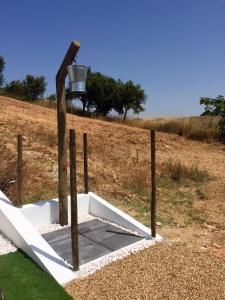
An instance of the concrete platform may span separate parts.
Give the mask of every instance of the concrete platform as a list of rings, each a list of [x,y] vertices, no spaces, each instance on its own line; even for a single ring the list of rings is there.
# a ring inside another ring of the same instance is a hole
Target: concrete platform
[[[84,264],[105,255],[124,247],[139,241],[144,238],[129,233],[114,226],[108,224],[97,219],[79,224],[78,228],[79,234],[79,245],[80,265]],[[72,265],[71,239],[70,226],[59,230],[42,235],[44,239],[48,242],[58,255],[67,261]]]
[[[24,205],[20,208],[13,206],[11,201],[0,190],[0,231],[6,235],[16,246],[22,250],[45,271],[51,275],[58,283],[63,285],[80,276],[81,272],[73,272],[68,266],[63,259],[64,258],[71,262],[70,243],[70,235],[69,231],[59,238],[61,241],[57,247],[58,234],[54,242],[54,238],[50,235],[53,239],[51,243],[56,245],[52,248],[51,244],[39,233],[39,229],[46,226],[59,223],[59,199],[52,199]],[[94,217],[107,220],[137,233],[144,237],[151,245],[163,239],[158,235],[152,239],[151,230],[136,220],[94,193],[90,192],[87,194],[77,194],[78,218],[82,218],[90,215]],[[114,227],[104,229],[105,223],[101,230],[96,224],[85,229],[85,224],[81,225],[80,240],[81,258],[80,265],[86,262],[106,254],[114,254],[113,251],[133,243],[141,239],[126,232],[121,231]],[[68,224],[71,224],[71,200],[69,195],[67,199],[68,211]],[[102,259],[95,262],[100,267],[109,263],[112,260]],[[65,238],[67,245],[64,250],[59,247],[65,244]],[[93,270],[91,265],[86,274]],[[53,248],[57,249],[58,253]]]

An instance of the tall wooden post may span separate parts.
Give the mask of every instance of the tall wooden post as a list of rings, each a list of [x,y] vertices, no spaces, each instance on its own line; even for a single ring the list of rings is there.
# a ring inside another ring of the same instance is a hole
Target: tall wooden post
[[[17,200],[16,204],[17,206],[21,206],[22,204],[22,135],[17,135]]]
[[[88,173],[88,144],[87,133],[83,133],[83,147],[84,163],[84,188],[85,194],[88,194],[89,190]]]
[[[79,269],[79,260],[78,229],[78,221],[77,200],[77,182],[76,175],[77,177],[76,164],[76,146],[75,133],[74,129],[70,129],[70,134],[69,138],[70,142],[70,183],[71,205],[71,236],[72,250],[72,254],[73,268],[75,271]]]
[[[67,158],[66,135],[66,115],[65,92],[65,79],[67,75],[67,66],[72,63],[80,47],[80,43],[77,41],[72,41],[72,42],[57,73],[56,78],[57,105],[57,112],[58,134],[58,186],[59,208],[59,222],[61,226],[68,224],[68,218],[67,195]]]
[[[151,194],[151,225],[152,237],[156,237],[156,150],[155,135],[155,131],[153,130],[151,130],[151,189],[152,187]]]

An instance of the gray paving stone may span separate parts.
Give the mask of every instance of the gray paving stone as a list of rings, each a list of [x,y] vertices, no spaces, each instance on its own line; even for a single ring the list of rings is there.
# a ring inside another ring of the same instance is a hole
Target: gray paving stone
[[[121,229],[96,219],[90,221],[79,224],[78,228],[79,234],[78,238],[79,240],[79,247],[80,265],[84,264],[88,262],[126,246],[136,242],[142,239]],[[71,235],[70,228],[68,227],[49,233],[43,234],[43,238],[50,244],[57,254],[72,264],[71,239]]]
[[[143,239],[134,235],[129,234],[122,234],[117,232],[117,233],[111,236],[102,239],[101,244],[106,247],[112,251],[115,251],[119,249],[129,245],[137,242]]]

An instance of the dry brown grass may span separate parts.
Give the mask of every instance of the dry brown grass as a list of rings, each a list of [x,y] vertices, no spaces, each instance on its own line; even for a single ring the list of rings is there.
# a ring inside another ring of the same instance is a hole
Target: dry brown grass
[[[145,129],[150,129],[170,133],[174,133],[184,137],[196,140],[201,140],[210,142],[217,141],[219,136],[218,131],[218,123],[220,118],[216,116],[195,116],[197,117],[175,118],[166,118],[144,119],[132,119],[125,121],[125,124]]]

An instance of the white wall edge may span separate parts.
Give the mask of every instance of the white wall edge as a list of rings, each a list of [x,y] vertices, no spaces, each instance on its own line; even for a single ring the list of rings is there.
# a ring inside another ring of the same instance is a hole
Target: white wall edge
[[[24,216],[19,209],[12,205],[9,199],[0,191],[0,229],[17,247],[21,249],[39,265],[43,269],[56,279],[55,280],[60,284],[64,284],[74,279],[74,272],[70,269],[68,267],[61,257],[56,253],[42,237],[36,229],[32,225]]]
[[[59,223],[59,206],[58,204],[59,202],[57,198],[53,199],[44,201],[39,201],[35,203],[31,204],[26,204],[21,207],[20,210],[23,214],[30,222],[35,228],[39,228],[38,227],[56,223]],[[78,214],[79,216],[88,214],[89,210],[89,202],[90,196],[87,194],[78,194],[77,196]],[[71,203],[70,196],[68,196],[68,222],[70,225],[71,219]]]
[[[33,204],[28,204],[24,205],[20,208],[16,208],[0,189],[0,229],[17,247],[21,249],[39,265],[43,269],[56,279],[59,284],[63,285],[72,280],[76,277],[76,272],[74,273],[63,260],[42,237],[36,228],[53,223],[58,223],[58,199],[53,199],[45,201],[40,201]],[[95,194],[91,192],[87,194],[78,194],[78,215],[89,214],[104,219],[136,232],[147,239],[150,239],[154,242],[159,242],[163,240],[161,236],[157,234],[156,238],[152,238],[151,230],[133,218]],[[68,220],[70,224],[70,196],[68,196]]]
[[[91,214],[94,216],[110,221],[123,227],[139,233],[141,235],[148,239],[150,238],[153,239],[152,237],[151,230],[133,218],[122,211],[101,198],[95,194],[91,192],[89,192],[90,197],[89,212]],[[155,240],[157,241],[161,241],[162,237],[161,236],[157,234]]]

